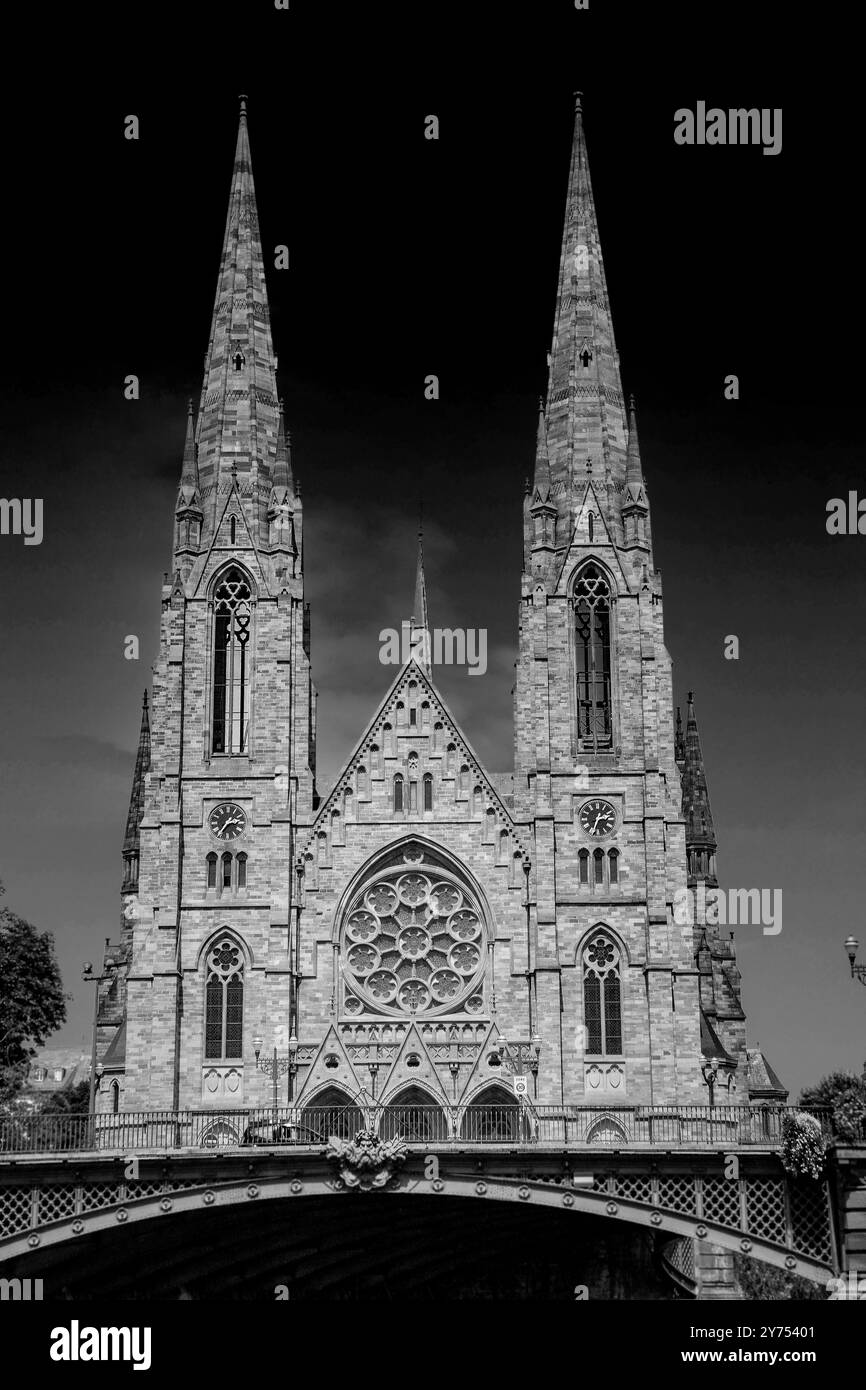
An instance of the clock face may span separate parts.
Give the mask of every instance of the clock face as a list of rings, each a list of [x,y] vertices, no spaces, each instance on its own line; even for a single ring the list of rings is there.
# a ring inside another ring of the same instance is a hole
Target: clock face
[[[582,827],[586,833],[594,837],[598,837],[611,833],[616,825],[616,810],[608,801],[601,799],[594,799],[587,802],[581,807],[579,819]]]
[[[209,825],[212,835],[221,840],[230,840],[239,837],[244,831],[246,824],[246,814],[242,808],[232,803],[222,803],[214,808],[209,814]]]

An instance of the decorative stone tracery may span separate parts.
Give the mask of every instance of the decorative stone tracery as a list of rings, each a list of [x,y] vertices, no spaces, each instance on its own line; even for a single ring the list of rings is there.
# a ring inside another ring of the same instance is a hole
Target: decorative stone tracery
[[[341,927],[341,962],[344,985],[343,1013],[345,1017],[479,1015],[485,1012],[484,979],[487,961],[487,933],[485,916],[477,896],[462,877],[418,843],[401,849],[384,868],[380,869],[352,896]]]

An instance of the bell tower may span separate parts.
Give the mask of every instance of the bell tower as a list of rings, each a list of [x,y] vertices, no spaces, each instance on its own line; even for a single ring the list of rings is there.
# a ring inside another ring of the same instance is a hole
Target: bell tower
[[[127,985],[128,1007],[124,1108],[256,1102],[266,1080],[244,1061],[243,1036],[290,1026],[297,976],[297,953],[293,944],[295,827],[311,820],[315,797],[315,695],[310,668],[309,612],[304,600],[303,514],[282,402],[279,396],[249,142],[246,99],[242,101],[223,248],[197,415],[189,405],[175,518],[172,570],[163,587],[159,653],[154,670],[150,766],[145,778],[139,836],[138,891]]]
[[[699,991],[692,932],[675,923],[672,910],[676,886],[686,884],[687,865],[679,770],[675,758],[671,660],[664,645],[662,583],[653,556],[649,501],[638,442],[636,405],[624,398],[586,145],[581,94],[577,98],[546,397],[540,411],[533,482],[524,502],[524,551],[515,696],[515,814],[531,821],[534,832],[531,974],[537,994],[539,1030],[545,1039],[560,1038],[564,1101],[578,1103],[596,1096],[651,1103],[702,1101]],[[622,1003],[605,1005],[613,970],[622,978]]]

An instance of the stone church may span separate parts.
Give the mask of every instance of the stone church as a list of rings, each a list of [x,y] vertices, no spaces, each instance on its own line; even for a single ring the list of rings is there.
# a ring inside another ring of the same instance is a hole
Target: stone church
[[[245,1110],[277,1104],[356,1115],[356,1107],[417,1107],[418,1125],[442,1124],[457,1137],[487,1109],[596,1107],[590,1140],[616,1134],[616,1107],[707,1105],[785,1099],[784,1090],[758,1051],[748,1050],[731,934],[699,918],[683,926],[672,909],[678,894],[717,884],[715,835],[692,697],[684,729],[674,698],[634,400],[623,392],[578,96],[545,401],[539,415],[533,479],[522,501],[523,565],[518,602],[513,771],[487,771],[440,694],[429,656],[423,558],[419,544],[411,654],[379,701],[330,791],[316,786],[317,729],[309,605],[305,601],[304,509],[279,389],[243,99],[222,255],[198,410],[189,408],[151,701],[146,694],[123,855],[121,937],[106,953],[98,1016],[100,1111]]]

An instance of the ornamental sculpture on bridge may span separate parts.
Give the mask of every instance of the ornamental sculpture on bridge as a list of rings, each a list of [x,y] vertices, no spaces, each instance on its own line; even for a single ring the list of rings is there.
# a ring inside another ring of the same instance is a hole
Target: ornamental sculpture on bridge
[[[328,1160],[338,1165],[339,1179],[348,1189],[366,1190],[386,1187],[409,1155],[405,1142],[399,1137],[384,1141],[369,1130],[361,1130],[351,1142],[331,1135],[325,1153]]]

